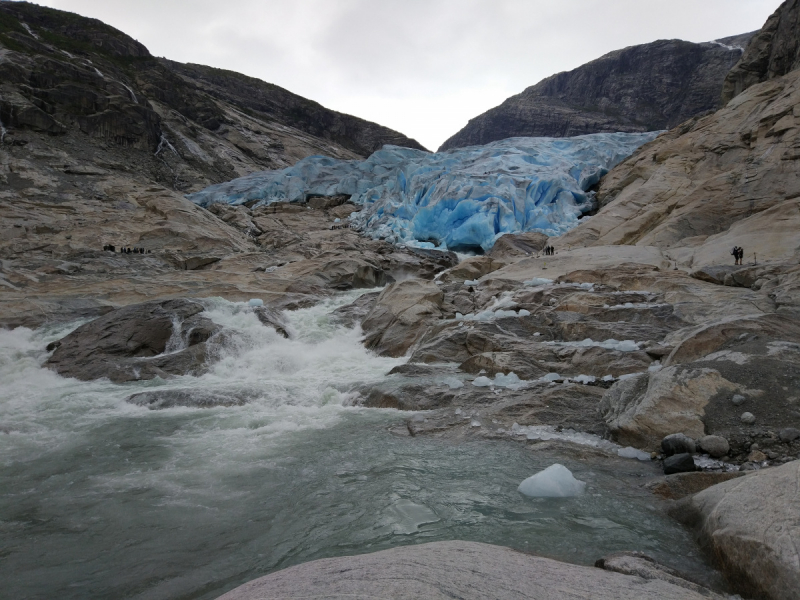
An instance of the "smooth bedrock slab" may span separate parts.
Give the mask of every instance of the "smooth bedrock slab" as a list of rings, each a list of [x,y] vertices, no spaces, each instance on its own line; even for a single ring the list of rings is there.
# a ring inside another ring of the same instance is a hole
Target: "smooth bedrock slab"
[[[575,565],[526,554],[504,547],[464,541],[449,541],[401,547],[365,555],[317,560],[283,570],[249,582],[223,595],[219,600],[263,600],[267,598],[348,598],[437,599],[560,600],[591,598],[595,600],[722,599],[717,594],[701,592],[656,578],[649,579],[606,571],[598,568]]]

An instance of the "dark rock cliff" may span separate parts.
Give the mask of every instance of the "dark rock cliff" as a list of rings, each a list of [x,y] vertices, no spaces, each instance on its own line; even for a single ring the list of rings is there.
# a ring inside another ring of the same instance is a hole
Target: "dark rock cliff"
[[[416,141],[380,125],[334,111],[271,84],[231,72],[195,65],[185,65],[153,57],[141,43],[99,21],[29,3],[0,0],[0,131],[5,144],[25,145],[37,135],[54,136],[67,155],[96,163],[122,164],[148,174],[149,179],[181,191],[191,191],[258,170],[282,168],[314,153],[345,159],[364,157],[387,144],[423,149]]]
[[[696,115],[720,107],[720,93],[725,75],[742,55],[742,48],[753,34],[746,34],[699,44],[678,40],[663,40],[615,51],[571,71],[553,75],[470,121],[468,125],[444,143],[439,150],[469,146],[517,136],[563,137],[602,132],[633,132],[668,129]]]
[[[725,103],[752,85],[784,75],[800,67],[800,0],[786,0],[770,17],[762,28],[752,39],[738,63],[734,66],[725,78],[722,94]]]

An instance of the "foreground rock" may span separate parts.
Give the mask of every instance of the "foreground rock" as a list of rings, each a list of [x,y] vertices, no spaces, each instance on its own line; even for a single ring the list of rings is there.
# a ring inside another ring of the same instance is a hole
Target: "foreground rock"
[[[718,595],[696,586],[679,584],[680,578],[673,576],[673,582],[665,580],[669,575],[663,572],[642,569],[634,576],[588,567],[569,564],[526,554],[506,548],[472,542],[452,541],[402,547],[365,555],[319,560],[286,569],[250,582],[223,595],[219,600],[261,600],[265,598],[315,597],[320,598],[360,597],[378,598],[475,599],[494,598],[499,600],[592,599],[668,600],[721,599]]]
[[[800,585],[800,461],[794,461],[779,467],[758,471],[739,478],[716,485],[677,503],[672,510],[673,516],[696,529],[701,542],[708,550],[738,592],[748,597],[788,600],[796,599]]]

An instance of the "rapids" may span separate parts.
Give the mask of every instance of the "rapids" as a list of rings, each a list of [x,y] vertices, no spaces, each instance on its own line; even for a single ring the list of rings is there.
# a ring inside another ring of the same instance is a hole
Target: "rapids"
[[[243,306],[215,298],[204,301],[211,319],[239,331],[238,343],[226,349],[213,369],[204,376],[116,384],[65,379],[41,367],[47,356],[45,346],[78,325],[0,331],[0,595],[10,598],[213,598],[245,581],[280,568],[318,558],[367,552],[398,546],[452,538],[495,543],[587,565],[616,550],[642,550],[676,567],[688,567],[699,561],[691,537],[656,506],[652,496],[635,485],[655,467],[633,460],[605,464],[581,461],[552,452],[533,452],[517,441],[454,442],[440,439],[399,437],[387,430],[409,416],[399,411],[357,408],[349,391],[356,384],[380,380],[388,370],[406,359],[379,358],[362,348],[359,329],[341,329],[329,319],[330,311],[355,299],[355,291],[288,315],[295,337],[288,341],[261,325]],[[124,401],[139,390],[170,389],[223,390],[252,399],[242,406],[151,410]],[[572,498],[527,498],[516,490],[521,481],[558,461],[587,483],[585,494]]]

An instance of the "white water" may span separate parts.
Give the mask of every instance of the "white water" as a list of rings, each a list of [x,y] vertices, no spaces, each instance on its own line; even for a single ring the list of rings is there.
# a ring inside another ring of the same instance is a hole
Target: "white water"
[[[581,463],[572,457],[532,452],[520,443],[487,441],[457,444],[433,439],[395,437],[386,431],[409,415],[392,411],[349,407],[353,385],[379,380],[403,359],[380,358],[363,349],[359,331],[336,327],[327,314],[357,296],[352,292],[315,307],[287,314],[295,337],[288,341],[262,325],[245,306],[216,299],[205,301],[209,317],[237,331],[236,342],[221,351],[219,361],[207,375],[118,385],[65,379],[41,367],[47,342],[62,337],[71,327],[0,332],[0,580],[8,597],[67,598],[213,598],[242,582],[282,567],[322,557],[373,551],[403,544],[449,539],[463,539],[502,544],[588,565],[611,550],[641,550],[665,559],[695,553],[689,535],[662,514],[648,494],[629,482],[654,469],[627,459],[611,466]],[[238,395],[252,400],[242,406],[151,410],[124,402],[130,393],[189,388],[200,394]],[[562,499],[529,499],[516,492],[519,482],[556,461],[566,465],[588,487],[583,497]]]

